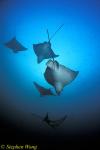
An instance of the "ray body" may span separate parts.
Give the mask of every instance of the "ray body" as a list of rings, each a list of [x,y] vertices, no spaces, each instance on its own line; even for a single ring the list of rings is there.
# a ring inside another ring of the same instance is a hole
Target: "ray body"
[[[17,39],[16,41],[16,37],[15,37],[13,38],[8,42],[6,44],[5,42],[5,46],[8,48],[13,49],[11,50],[15,53],[19,53],[18,52],[27,50],[27,48],[25,48]]]
[[[34,84],[36,88],[40,94],[40,96],[48,96],[52,95],[55,96],[55,95],[51,90],[51,89],[44,88],[44,87],[40,85],[35,82],[34,83]]]
[[[67,116],[66,114],[64,117],[63,117],[57,120],[51,120],[49,117],[48,112],[44,118],[39,115],[38,115],[34,113],[32,113],[32,115],[37,117],[44,122],[50,127],[55,129],[60,126],[61,126],[62,123],[66,120]]]
[[[33,48],[35,53],[37,57],[37,62],[40,63],[45,59],[55,58],[59,56],[60,55],[56,55],[51,48],[51,43],[49,42],[43,42],[45,43],[33,44]]]
[[[47,113],[44,119],[42,120],[47,123],[50,127],[55,128],[59,127],[65,120],[67,117],[67,115],[66,115],[63,117],[57,120],[51,120],[48,115],[48,113]]]
[[[75,79],[79,72],[78,71],[74,71],[68,68],[63,65],[60,64],[56,61],[49,60],[47,63],[47,67],[45,71],[44,76],[47,82],[53,86],[54,86],[56,93],[59,95],[65,86],[69,84]]]

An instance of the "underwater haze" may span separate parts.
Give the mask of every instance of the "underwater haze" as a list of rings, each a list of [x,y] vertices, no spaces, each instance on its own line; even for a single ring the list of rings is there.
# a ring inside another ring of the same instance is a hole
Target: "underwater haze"
[[[1,77],[0,85],[2,98],[0,101],[0,113],[5,119],[15,123],[16,126],[24,128],[32,132],[36,131],[45,134],[61,134],[68,135],[90,133],[97,131],[99,131],[100,121],[100,1],[98,0],[52,0],[1,0],[0,3],[0,61]],[[79,73],[75,80],[70,84],[64,88],[60,96],[52,96],[40,97],[38,92],[33,83],[36,82],[41,85],[48,88],[54,88],[45,81],[44,74],[46,68],[46,64],[47,60],[45,60],[39,64],[37,62],[37,58],[34,52],[33,48],[33,44],[41,43],[48,40],[48,37],[46,31],[48,29],[51,36],[63,22],[64,25],[51,41],[52,44],[52,48],[57,55],[60,55],[56,59],[59,63],[75,71],[79,71]],[[55,131],[43,122],[37,117],[32,115],[32,112],[45,118],[45,116],[48,111],[50,118],[55,120],[60,118],[66,115],[68,116],[61,126]],[[16,54],[10,49],[3,45],[15,37],[29,50],[20,52]]]

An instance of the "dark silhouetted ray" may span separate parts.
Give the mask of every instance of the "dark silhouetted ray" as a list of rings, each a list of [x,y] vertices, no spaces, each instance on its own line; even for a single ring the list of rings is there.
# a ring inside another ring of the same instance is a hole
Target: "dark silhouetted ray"
[[[44,121],[45,121],[50,127],[55,128],[59,127],[65,120],[67,117],[67,115],[66,115],[58,120],[51,120],[48,115],[48,113],[47,113],[43,120]]]
[[[51,43],[49,42],[43,42],[45,43],[33,44],[33,48],[35,53],[37,57],[37,62],[40,63],[45,59],[54,58],[59,56],[60,55],[56,55],[51,48]]]
[[[56,55],[52,49],[51,46],[51,41],[50,43],[51,40],[62,27],[64,25],[61,25],[57,30],[51,37],[52,38],[50,38],[48,30],[47,31],[48,38],[48,42],[46,41],[42,43],[34,44],[33,43],[33,48],[35,53],[37,57],[37,62],[40,63],[45,59],[48,59],[53,58],[54,61],[54,58],[58,57],[60,55]]]
[[[27,50],[28,49],[24,47],[20,42],[16,40],[16,37],[15,37],[12,39],[7,43],[5,43],[5,46],[8,48],[12,49],[14,53],[18,53],[18,52]]]
[[[50,90],[52,89],[48,89],[43,87],[35,82],[33,82],[37,90],[39,91],[41,97],[42,96],[48,96],[52,95],[55,96],[55,94]]]
[[[57,128],[58,127],[64,122],[67,117],[67,115],[66,115],[63,117],[57,120],[51,120],[49,117],[48,112],[44,118],[36,114],[32,113],[32,115],[38,117],[39,118],[51,127],[53,128]]]

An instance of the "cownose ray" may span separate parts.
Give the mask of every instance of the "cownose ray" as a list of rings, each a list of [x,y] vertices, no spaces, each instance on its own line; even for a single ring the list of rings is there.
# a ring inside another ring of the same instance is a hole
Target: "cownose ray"
[[[42,86],[35,82],[33,82],[36,88],[40,94],[41,97],[46,96],[51,96],[49,95],[55,96],[55,95],[49,87],[49,89]]]
[[[16,38],[17,37],[13,37],[9,42],[5,43],[5,46],[8,48],[13,49],[11,50],[15,53],[19,53],[18,52],[27,50],[28,49],[24,47]]]
[[[44,76],[47,82],[53,86],[54,87],[57,94],[60,95],[60,94],[64,87],[72,82],[77,76],[79,72],[80,71],[75,71],[68,68],[63,65],[60,64],[56,61],[49,60],[46,65],[47,65],[47,67],[45,71]]]
[[[67,116],[68,115],[66,115],[61,118],[57,120],[51,120],[49,117],[48,113],[44,116],[46,117],[41,117],[41,116],[34,113],[32,113],[32,115],[37,117],[43,121],[49,126],[54,129],[55,129],[60,126],[61,126],[62,123],[66,120]]]
[[[48,59],[53,58],[53,59],[59,56],[60,55],[56,55],[52,49],[51,46],[51,40],[55,35],[62,27],[64,25],[61,25],[58,29],[51,37],[50,39],[49,34],[48,30],[47,29],[48,41],[42,42],[44,43],[33,44],[33,48],[35,53],[37,57],[37,63],[41,63],[44,59]]]

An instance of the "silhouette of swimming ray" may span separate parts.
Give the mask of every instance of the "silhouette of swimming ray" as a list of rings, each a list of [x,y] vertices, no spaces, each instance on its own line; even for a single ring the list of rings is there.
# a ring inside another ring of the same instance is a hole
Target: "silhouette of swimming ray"
[[[35,82],[33,82],[37,90],[39,91],[41,97],[42,96],[48,96],[52,95],[55,96],[55,94],[50,90],[52,89],[48,89],[43,87]]]
[[[55,89],[56,93],[59,95],[65,86],[71,83],[77,76],[79,72],[77,71],[72,70],[69,68],[65,67],[65,66],[60,64],[56,61],[49,60],[47,63],[47,67],[45,71],[44,76],[47,82],[52,85]]]
[[[16,41],[16,37],[12,38],[9,42],[5,43],[5,46],[8,48],[12,49],[13,52],[16,53],[18,52],[27,50],[27,48],[25,48],[17,39]]]
[[[48,112],[44,118],[39,115],[38,115],[34,113],[32,113],[32,115],[37,117],[41,120],[43,121],[51,127],[55,129],[56,128],[58,127],[66,120],[67,116],[66,114],[64,117],[63,117],[57,120],[51,120],[49,117]]]
[[[51,43],[49,42],[43,42],[45,43],[33,44],[33,48],[35,53],[37,57],[37,62],[40,63],[45,59],[54,58],[58,57],[60,55],[56,55],[51,48]]]
[[[37,44],[33,44],[33,49],[37,57],[37,62],[40,63],[45,59],[48,59],[53,58],[53,60],[54,62],[54,58],[58,57],[60,55],[56,55],[52,49],[51,46],[51,41],[50,43],[51,40],[62,27],[64,25],[61,25],[57,30],[51,37],[52,38],[50,38],[48,30],[47,31],[48,38],[48,42],[45,41],[45,42]]]

